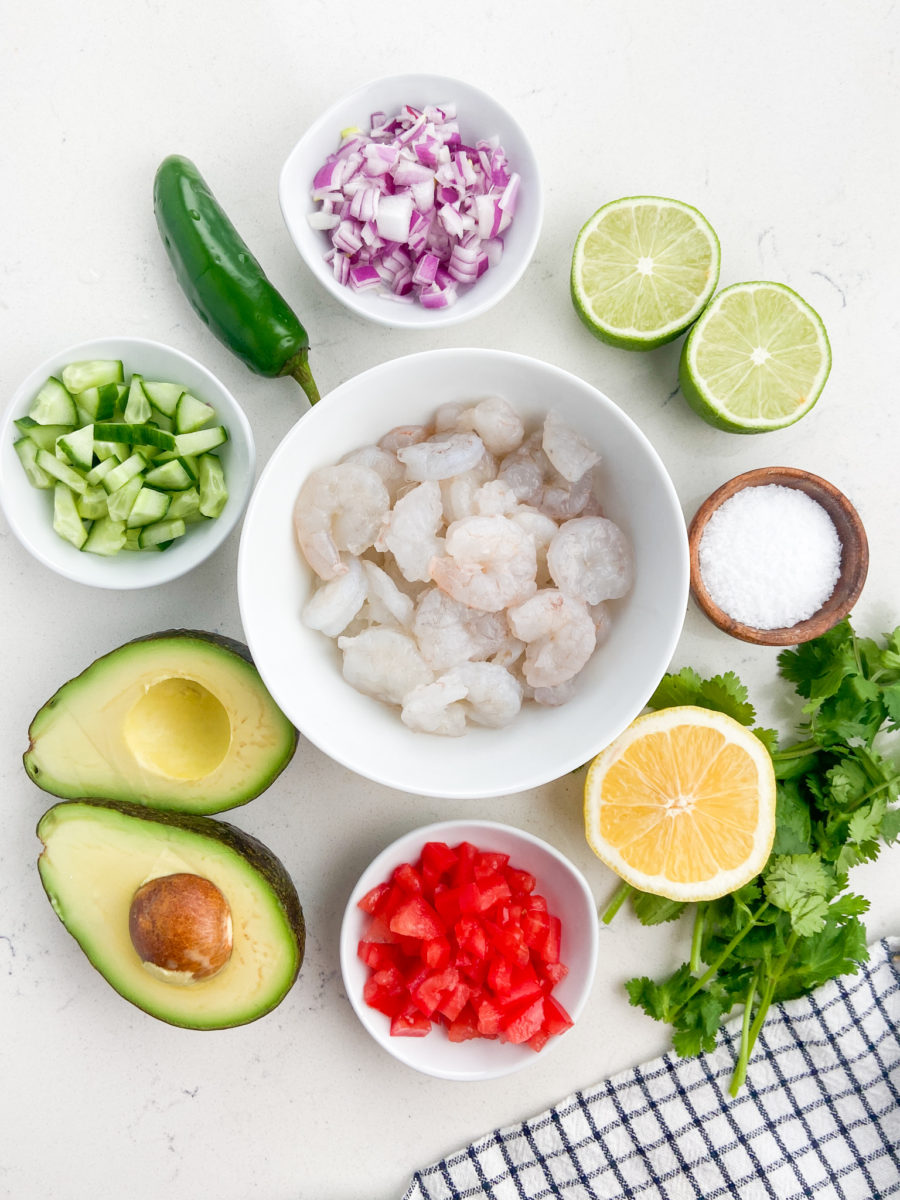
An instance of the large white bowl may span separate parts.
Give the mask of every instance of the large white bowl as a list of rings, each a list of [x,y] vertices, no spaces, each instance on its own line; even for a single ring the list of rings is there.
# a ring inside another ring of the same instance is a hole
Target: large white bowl
[[[401,790],[422,795],[470,798],[515,793],[557,778],[588,761],[618,735],[642,709],[671,660],[682,626],[688,597],[688,551],[684,521],[674,487],[658,455],[633,421],[602,393],[566,371],[528,357],[488,349],[448,349],[421,353],[383,363],[339,386],[298,421],[273,454],[251,499],[242,533],[238,569],[238,592],[244,631],[258,668],[276,701],[304,735],[327,754],[363,776]],[[337,462],[349,450],[376,441],[395,425],[428,421],[442,402],[470,400],[492,394],[505,396],[525,419],[537,421],[552,407],[603,454],[603,510],[629,535],[635,551],[636,581],[628,597],[611,603],[611,635],[579,676],[576,697],[559,709],[527,705],[507,729],[472,728],[460,739],[412,732],[401,723],[398,711],[355,691],[343,680],[336,643],[303,625],[299,615],[313,587],[313,574],[300,556],[293,536],[292,509],[299,487],[313,469]]]
[[[479,849],[509,854],[511,866],[532,873],[536,879],[535,892],[546,897],[549,911],[560,918],[562,929],[560,959],[568,968],[568,975],[553,989],[553,996],[576,1022],[588,999],[595,976],[599,943],[599,925],[594,898],[582,873],[552,845],[522,830],[490,821],[453,820],[414,829],[383,850],[362,874],[349,898],[341,928],[340,955],[342,975],[348,998],[362,1024],[379,1044],[401,1062],[425,1074],[456,1081],[478,1081],[500,1077],[541,1061],[561,1040],[553,1036],[538,1054],[531,1047],[480,1038],[458,1043],[450,1042],[442,1028],[435,1028],[425,1037],[390,1037],[388,1017],[364,1003],[363,990],[370,971],[356,953],[370,918],[358,906],[358,901],[375,885],[388,880],[396,867],[406,862],[416,862],[426,841],[444,841],[452,847],[468,840]]]
[[[135,589],[162,584],[188,572],[218,549],[239,521],[249,498],[255,474],[255,449],[252,431],[243,410],[225,386],[193,357],[164,344],[136,337],[109,337],[67,347],[40,363],[18,387],[8,407],[0,433],[0,503],[15,535],[31,554],[49,568],[75,582],[108,589]],[[215,408],[219,422],[228,429],[229,440],[217,451],[222,461],[229,496],[222,514],[216,519],[193,525],[163,552],[123,552],[111,558],[80,551],[52,530],[53,492],[30,486],[12,444],[18,435],[13,421],[27,414],[32,401],[49,376],[58,375],[68,363],[94,359],[121,359],[127,376],[136,372],[148,379],[179,383]]]
[[[512,115],[490,95],[463,81],[438,75],[420,73],[392,76],[369,82],[333,105],[306,130],[283,165],[279,182],[280,207],[291,237],[311,272],[336,299],[358,314],[383,326],[430,329],[460,323],[486,311],[510,291],[531,260],[542,224],[543,198],[539,167],[527,137]],[[455,102],[463,140],[473,145],[476,140],[497,135],[513,170],[522,178],[514,220],[503,235],[504,249],[500,263],[486,272],[472,287],[462,290],[456,302],[445,309],[426,309],[417,303],[403,303],[380,297],[373,291],[358,292],[334,279],[331,267],[323,258],[331,243],[326,234],[309,226],[308,215],[317,209],[311,198],[312,179],[329,154],[336,152],[342,130],[353,125],[367,129],[372,112],[395,114],[406,104],[417,106]]]

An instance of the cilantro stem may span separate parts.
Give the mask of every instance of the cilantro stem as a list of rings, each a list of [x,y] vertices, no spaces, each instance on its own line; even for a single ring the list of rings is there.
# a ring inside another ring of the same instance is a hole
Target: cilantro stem
[[[751,914],[749,921],[734,935],[717,959],[709,967],[705,973],[696,980],[671,1019],[674,1023],[675,1018],[681,1013],[690,999],[712,979],[737,946],[758,922],[764,912],[769,906],[769,901],[765,900],[755,912]]]
[[[635,889],[630,884],[623,882],[614,894],[610,902],[602,914],[601,919],[604,924],[609,924],[623,904]]]
[[[823,749],[815,739],[810,738],[805,741],[797,743],[783,749],[776,750],[771,756],[776,763],[785,762],[805,757]]]
[[[701,970],[701,951],[704,932],[707,907],[705,903],[699,903],[696,908],[692,937],[690,960],[690,970],[694,975]]]
[[[750,1052],[752,1045],[750,1041],[751,1017],[753,1000],[759,984],[759,969],[752,976],[745,999],[742,1023],[740,1050],[729,1088],[730,1096],[735,1097],[744,1083]]]
[[[789,938],[784,952],[770,972],[765,987],[761,992],[759,1004],[754,1018],[748,1029],[745,1039],[743,1032],[749,1021],[749,1005],[745,1008],[742,1035],[741,1052],[733,1074],[729,1091],[732,1097],[736,1096],[745,1079],[748,1062],[763,1023],[771,1006],[779,980],[792,957],[799,936],[794,930]],[[754,992],[756,987],[756,977],[754,976]],[[750,995],[751,1003],[753,991]]]

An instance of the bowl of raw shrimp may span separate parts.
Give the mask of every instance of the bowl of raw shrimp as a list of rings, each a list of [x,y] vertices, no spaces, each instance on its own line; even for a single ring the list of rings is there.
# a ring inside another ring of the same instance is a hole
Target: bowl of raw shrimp
[[[300,419],[279,445],[259,479],[245,518],[238,562],[238,593],[243,629],[256,665],[278,704],[310,742],[358,775],[408,793],[461,799],[513,794],[551,782],[591,760],[641,712],[671,660],[685,617],[689,582],[688,542],[680,503],[662,460],[641,430],[609,397],[565,370],[532,358],[492,349],[442,349],[390,360],[343,383]]]

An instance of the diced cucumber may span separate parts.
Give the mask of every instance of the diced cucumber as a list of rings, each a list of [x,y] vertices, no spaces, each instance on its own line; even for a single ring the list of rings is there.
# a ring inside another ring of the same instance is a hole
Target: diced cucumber
[[[78,549],[82,548],[87,538],[87,531],[77,511],[74,492],[63,482],[58,482],[54,489],[53,527],[57,534],[72,544]]]
[[[185,521],[178,519],[172,520],[167,519],[143,527],[140,534],[139,542],[142,549],[161,545],[184,535],[186,528]]]
[[[200,512],[208,518],[216,518],[222,513],[228,498],[228,491],[225,481],[224,472],[220,459],[215,454],[204,454],[199,460],[199,480],[198,487],[200,499]]]
[[[105,459],[103,459],[87,473],[85,477],[86,483],[90,486],[94,486],[102,483],[106,476],[119,465],[120,460],[111,454]]]
[[[175,435],[157,428],[153,423],[138,424],[122,422],[116,423],[96,423],[94,427],[94,435],[98,440],[113,442],[126,443],[132,446],[149,446],[171,451],[177,448]]]
[[[83,494],[76,497],[76,507],[79,515],[86,520],[94,520],[108,514],[107,493],[101,484],[94,486],[88,486]]]
[[[136,499],[142,488],[141,475],[135,475],[119,488],[108,494],[107,507],[110,518],[117,521],[126,521]]]
[[[177,518],[188,520],[196,516],[200,518],[200,496],[196,487],[192,487],[183,491],[172,493],[167,515],[172,519]]]
[[[69,364],[62,370],[62,383],[70,393],[76,394],[93,387],[100,387],[106,384],[123,382],[124,376],[123,362],[116,360],[91,360]]]
[[[149,381],[144,380],[142,384],[144,392],[152,406],[168,417],[174,417],[178,402],[185,389],[179,385],[167,382]]]
[[[126,525],[126,531],[125,540],[122,549],[125,551],[138,551],[141,549],[140,544],[140,528],[128,528]]]
[[[210,429],[203,429],[187,433],[175,435],[175,448],[178,456],[198,456],[213,450],[227,441],[227,432],[223,426],[217,426]]]
[[[25,471],[26,476],[33,487],[41,489],[49,489],[55,486],[55,481],[47,472],[38,466],[36,461],[39,448],[31,438],[26,436],[19,439],[14,443],[14,447]]]
[[[141,474],[147,466],[147,461],[139,452],[135,452],[125,460],[117,465],[102,477],[102,483],[108,493],[112,493],[136,476]]]
[[[16,427],[23,435],[27,436],[36,444],[38,448],[53,451],[58,437],[71,431],[76,427],[68,424],[52,425],[40,425],[28,416],[17,419],[14,423]]]
[[[56,480],[65,484],[74,492],[81,494],[86,490],[87,484],[84,477],[75,469],[47,451],[39,449],[36,456],[36,464]]]
[[[146,473],[143,481],[148,485],[170,491],[182,491],[192,486],[197,481],[182,459],[172,459],[159,466],[155,466]]]
[[[180,434],[197,431],[210,422],[215,416],[215,411],[212,406],[197,398],[188,392],[184,392],[179,399],[175,412],[175,430]]]
[[[170,498],[168,493],[151,488],[142,486],[128,515],[127,524],[129,528],[147,525],[160,521],[169,514],[170,506]],[[181,516],[184,514],[178,513],[172,516]]]
[[[69,392],[57,378],[51,376],[38,393],[29,411],[29,415],[38,425],[66,425],[73,426],[77,424],[77,413],[75,403]]]
[[[131,379],[126,406],[124,412],[124,418],[125,422],[134,424],[148,421],[152,414],[152,409],[142,385],[142,377],[135,373]]]
[[[90,471],[93,465],[94,447],[94,425],[88,424],[80,428],[59,437],[56,444],[58,458],[60,450],[72,466],[84,472]]]
[[[77,409],[91,421],[108,421],[114,417],[119,397],[119,392],[116,384],[112,383],[99,386],[90,387],[77,394]]]
[[[84,551],[106,556],[114,556],[122,550],[125,542],[126,533],[125,522],[120,520],[114,520],[108,516],[99,518],[92,524],[87,538],[82,547]]]

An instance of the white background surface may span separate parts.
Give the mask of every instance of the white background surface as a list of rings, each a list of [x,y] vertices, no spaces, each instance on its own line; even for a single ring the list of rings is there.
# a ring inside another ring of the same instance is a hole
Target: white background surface
[[[0,196],[0,397],[56,347],[115,332],[159,338],[200,357],[239,397],[256,431],[260,467],[306,406],[295,383],[257,379],[210,337],[179,292],[155,230],[150,193],[156,164],[171,151],[192,156],[249,244],[310,329],[321,392],[379,361],[432,346],[498,346],[550,360],[596,384],[638,421],[668,465],[688,518],[712,488],[743,469],[770,464],[803,466],[831,480],[854,500],[870,533],[871,567],[855,624],[874,635],[900,622],[897,468],[898,235],[896,145],[898,10],[888,0],[749,4],[612,2],[426,5],[216,0],[29,4],[5,8],[0,70],[4,181]],[[231,817],[278,852],[296,880],[311,931],[300,981],[275,1014],[241,1030],[202,1035],[166,1027],[128,1006],[91,969],[46,902],[36,876],[34,824],[50,800],[29,783],[20,765],[29,718],[56,688],[98,655],[136,635],[182,625],[241,635],[234,584],[238,536],[193,575],[157,590],[118,596],[67,583],[33,562],[0,522],[3,681],[0,693],[2,832],[0,851],[0,1195],[14,1197],[250,1200],[392,1200],[414,1170],[490,1128],[521,1119],[569,1093],[665,1049],[668,1032],[626,1005],[621,981],[637,972],[665,973],[686,955],[685,927],[638,932],[624,911],[605,934],[593,997],[579,1025],[521,1076],[463,1086],[420,1077],[382,1053],[359,1026],[340,987],[337,952],[340,912],[359,871],[391,839],[412,826],[445,817],[478,815],[519,824],[549,839],[585,870],[601,904],[615,885],[582,840],[579,774],[529,794],[478,803],[423,800],[371,785],[332,763],[303,741],[290,768],[266,794]],[[430,334],[397,334],[360,323],[328,297],[298,261],[282,223],[275,194],[280,164],[316,113],[368,77],[418,69],[446,71],[494,92],[531,134],[545,175],[545,226],[534,261],[513,294],[477,323]],[[716,227],[723,249],[721,284],[766,277],[792,285],[820,311],[831,337],[835,366],[818,407],[794,429],[747,440],[706,428],[675,393],[678,344],[641,357],[596,343],[578,321],[567,296],[571,246],[580,225],[603,201],[640,192],[675,196],[697,205]],[[691,606],[674,664],[740,672],[766,720],[788,730],[798,714],[775,675],[775,653],[728,640]],[[873,899],[869,935],[897,932],[897,849],[853,879]]]

